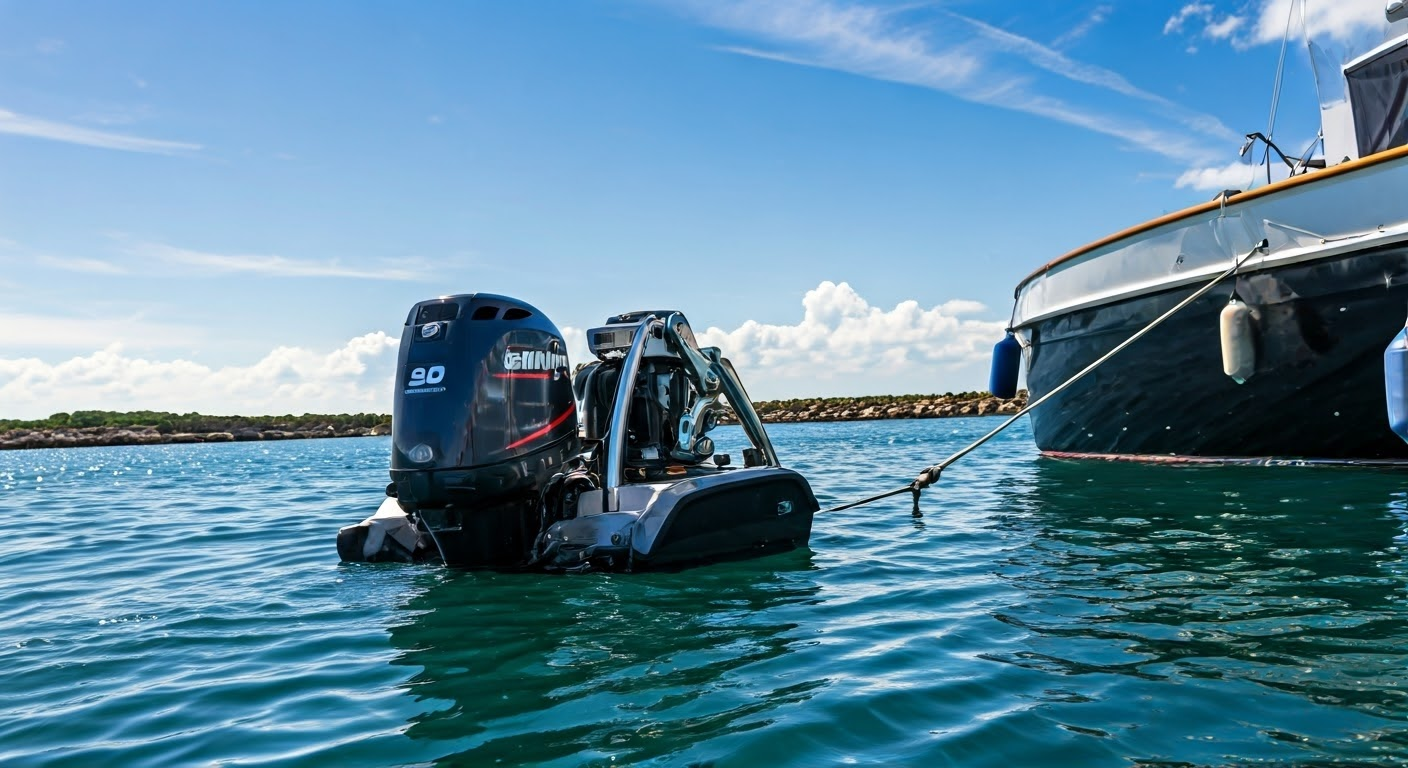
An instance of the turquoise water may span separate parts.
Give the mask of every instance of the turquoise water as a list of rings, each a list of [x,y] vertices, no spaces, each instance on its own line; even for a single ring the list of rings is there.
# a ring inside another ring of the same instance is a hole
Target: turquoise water
[[[429,566],[340,565],[334,551],[334,531],[369,514],[380,501],[389,446],[385,438],[0,453],[0,765],[902,765],[1408,765],[1408,488],[1401,473],[1357,469],[1145,466],[1052,461],[1038,458],[1022,424],[952,467],[925,499],[925,519],[910,519],[908,497],[817,518],[810,550],[668,574],[550,576],[457,572]],[[888,489],[1001,422],[976,418],[777,426],[770,431],[785,462],[808,475],[825,505]]]

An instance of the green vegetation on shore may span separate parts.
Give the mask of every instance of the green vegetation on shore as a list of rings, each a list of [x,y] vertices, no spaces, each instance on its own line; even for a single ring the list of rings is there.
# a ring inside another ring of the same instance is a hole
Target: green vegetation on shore
[[[30,420],[0,419],[0,433],[20,429],[38,430],[81,429],[100,427],[121,428],[149,427],[162,434],[228,432],[244,429],[274,429],[296,432],[331,426],[339,431],[352,428],[365,429],[390,423],[391,415],[362,413],[352,414],[322,415],[316,414],[264,416],[214,416],[192,412],[184,414],[150,411],[121,412],[89,410],[54,414],[46,419]]]
[[[281,440],[334,437],[383,436],[391,433],[391,416],[384,414],[319,414],[255,416],[213,416],[194,412],[183,414],[153,411],[118,412],[89,410],[55,414],[45,419],[28,420],[0,419],[0,450],[40,448]],[[1016,413],[1025,403],[1025,392],[1010,400],[1000,400],[983,391],[936,395],[898,395],[794,399],[756,402],[754,408],[765,423],[787,423],[978,416]],[[726,410],[720,421],[732,424],[732,413]]]
[[[183,414],[155,411],[135,411],[125,412],[85,410],[56,413],[47,418],[31,420],[0,419],[0,432],[21,429],[38,430],[79,429],[99,427],[122,428],[149,427],[163,434],[174,433],[232,432],[243,429],[274,429],[296,432],[331,426],[338,431],[346,429],[364,429],[391,424],[391,415],[373,413],[246,416],[237,415],[219,416],[192,412]],[[882,409],[926,403],[961,404],[981,401],[993,397],[987,392],[970,391],[958,393],[886,395],[850,397],[803,398],[754,402],[754,409],[762,416],[780,412],[797,413],[811,411],[838,412],[850,409],[860,410],[873,407]],[[1025,399],[1025,392],[1020,392],[1017,399]]]

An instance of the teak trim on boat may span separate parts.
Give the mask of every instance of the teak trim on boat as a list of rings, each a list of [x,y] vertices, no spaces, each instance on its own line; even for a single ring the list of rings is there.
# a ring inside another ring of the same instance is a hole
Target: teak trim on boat
[[[1021,290],[1036,277],[1063,263],[1115,242],[1179,220],[1224,207],[1228,207],[1298,186],[1348,173],[1403,157],[1408,157],[1408,144],[1315,172],[1292,177],[1258,188],[1228,197],[1225,202],[1219,198],[1153,219],[1117,232],[1069,252],[1048,262],[1034,271],[1017,284],[1014,295],[1020,295]]]

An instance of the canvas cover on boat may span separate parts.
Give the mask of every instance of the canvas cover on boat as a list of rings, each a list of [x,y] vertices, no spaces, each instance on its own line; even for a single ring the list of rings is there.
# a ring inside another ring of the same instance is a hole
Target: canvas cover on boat
[[[1349,89],[1360,158],[1408,143],[1408,47],[1402,47],[1345,73]]]

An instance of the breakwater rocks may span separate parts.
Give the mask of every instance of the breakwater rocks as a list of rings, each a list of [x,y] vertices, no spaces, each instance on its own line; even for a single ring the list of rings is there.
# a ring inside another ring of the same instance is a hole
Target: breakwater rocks
[[[391,434],[390,416],[380,414],[279,416],[275,417],[220,417],[143,411],[124,413],[95,411],[58,414],[42,421],[0,423],[0,450],[167,444],[218,443],[344,437],[383,436]],[[1014,399],[1001,399],[979,392],[846,398],[817,398],[757,402],[753,406],[765,423],[793,423],[999,415],[1014,414],[1026,405],[1027,393],[1021,390]],[[721,423],[736,423],[731,411],[726,410]]]
[[[165,444],[210,443],[390,435],[390,424],[382,424],[370,427],[342,426],[323,424],[291,429],[244,427],[229,431],[189,432],[165,431],[149,426],[111,427],[93,427],[23,428],[0,431],[0,450]]]
[[[753,405],[764,423],[797,423],[897,419],[934,418],[1015,414],[1027,404],[1027,392],[1023,390],[1018,392],[1016,397],[1008,399],[997,398],[985,393],[859,397],[855,398],[817,398],[759,402]],[[732,423],[734,419],[728,418],[724,423]]]

